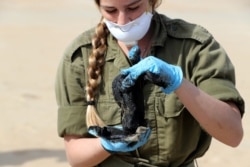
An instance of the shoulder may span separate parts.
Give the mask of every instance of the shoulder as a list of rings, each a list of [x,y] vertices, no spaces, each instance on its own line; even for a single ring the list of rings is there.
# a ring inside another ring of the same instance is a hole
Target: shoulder
[[[185,39],[192,39],[197,41],[201,43],[203,43],[212,38],[213,38],[211,34],[203,27],[197,24],[190,23],[184,20],[180,19],[172,19],[164,15],[156,13],[156,21],[160,23],[164,28],[164,29],[168,35],[169,36],[176,38]]]
[[[95,32],[95,28],[92,28],[84,32],[79,35],[74,39],[73,40],[68,46],[65,50],[65,56],[73,56],[75,52],[79,50],[82,47],[91,47],[92,38]]]

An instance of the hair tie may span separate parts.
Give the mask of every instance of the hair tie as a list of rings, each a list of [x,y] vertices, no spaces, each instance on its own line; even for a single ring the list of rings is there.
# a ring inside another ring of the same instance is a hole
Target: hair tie
[[[95,105],[95,101],[94,100],[92,101],[87,101],[87,105]]]

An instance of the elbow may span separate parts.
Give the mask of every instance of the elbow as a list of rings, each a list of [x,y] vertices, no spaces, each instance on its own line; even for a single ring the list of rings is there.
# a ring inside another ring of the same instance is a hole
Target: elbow
[[[242,140],[244,135],[243,130],[242,130],[238,132],[234,138],[235,139],[231,141],[230,146],[234,148],[238,147],[240,144]]]
[[[227,129],[227,130],[220,131],[218,136],[212,136],[222,143],[233,148],[235,148],[239,146],[243,138],[244,134],[242,126],[236,126],[228,128]]]
[[[83,165],[79,159],[77,158],[77,154],[76,154],[72,151],[68,149],[66,149],[66,154],[67,160],[70,166],[73,167],[81,167]]]
[[[225,141],[224,143],[229,146],[235,148],[239,146],[243,138],[244,134],[242,127],[240,128],[236,131],[237,132],[231,134],[230,137],[229,136],[227,142]]]
[[[89,167],[93,165],[88,164],[88,161],[84,161],[82,157],[78,155],[80,154],[79,153],[73,150],[67,150],[66,148],[66,155],[68,163],[70,167]]]
[[[77,163],[73,160],[67,156],[67,160],[69,165],[71,166],[69,167],[80,167],[80,164]]]
[[[235,148],[239,146],[242,140],[241,138],[240,140],[236,140],[228,144],[230,146],[233,148]]]
[[[238,147],[243,139],[244,133],[244,132],[241,120],[239,120],[238,126],[235,127],[237,127],[235,131],[235,134],[234,132],[232,138],[233,140],[231,144],[231,147],[235,147],[234,148]]]
[[[64,136],[64,141],[66,154],[67,160],[70,166],[73,167],[77,167],[88,166],[88,165],[84,163],[81,152],[81,149],[79,149],[78,137],[72,136],[66,136],[65,138]]]
[[[242,122],[242,118],[240,112],[238,108],[235,104],[231,103],[229,103],[232,108],[234,112],[231,113],[236,113],[233,116],[234,119],[230,122],[235,122],[231,124],[231,128],[230,126],[229,128],[231,132],[231,143],[229,144],[230,146],[235,148],[238,147],[243,139],[244,133]]]

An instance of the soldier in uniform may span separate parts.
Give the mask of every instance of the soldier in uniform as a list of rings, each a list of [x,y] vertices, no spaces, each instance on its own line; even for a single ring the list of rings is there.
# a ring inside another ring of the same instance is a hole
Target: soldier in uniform
[[[182,20],[169,18],[157,12],[156,9],[162,1],[156,0],[94,0],[102,16],[101,20],[97,26],[79,35],[66,50],[58,68],[55,88],[58,105],[58,135],[64,138],[67,157],[71,166],[75,167],[108,166],[131,167],[135,166],[170,167],[194,167],[195,159],[204,155],[209,147],[212,137],[227,145],[234,147],[239,145],[243,137],[242,118],[244,111],[244,101],[235,87],[235,74],[234,67],[222,46],[218,43],[208,31],[202,27]],[[162,79],[163,86],[159,86],[149,82],[145,83],[142,89],[143,93],[145,110],[145,116],[150,126],[133,147],[125,142],[115,142],[104,139],[92,132],[88,132],[88,127],[92,125],[102,126],[106,125],[114,127],[121,124],[121,109],[117,104],[112,93],[112,82],[117,75],[122,74],[126,76],[121,86],[126,89],[134,85],[137,78],[145,72],[149,72]],[[132,66],[128,58],[129,50],[135,45],[141,49],[141,61]]]

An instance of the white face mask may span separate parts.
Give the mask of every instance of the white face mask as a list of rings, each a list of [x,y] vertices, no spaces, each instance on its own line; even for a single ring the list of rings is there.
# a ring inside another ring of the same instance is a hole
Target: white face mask
[[[143,38],[148,31],[149,29],[153,14],[149,12],[146,12],[134,20],[124,25],[119,25],[113,22],[109,21],[105,19],[104,20],[105,23],[112,35],[118,40],[123,42],[127,45],[133,45],[137,44],[137,41]]]

